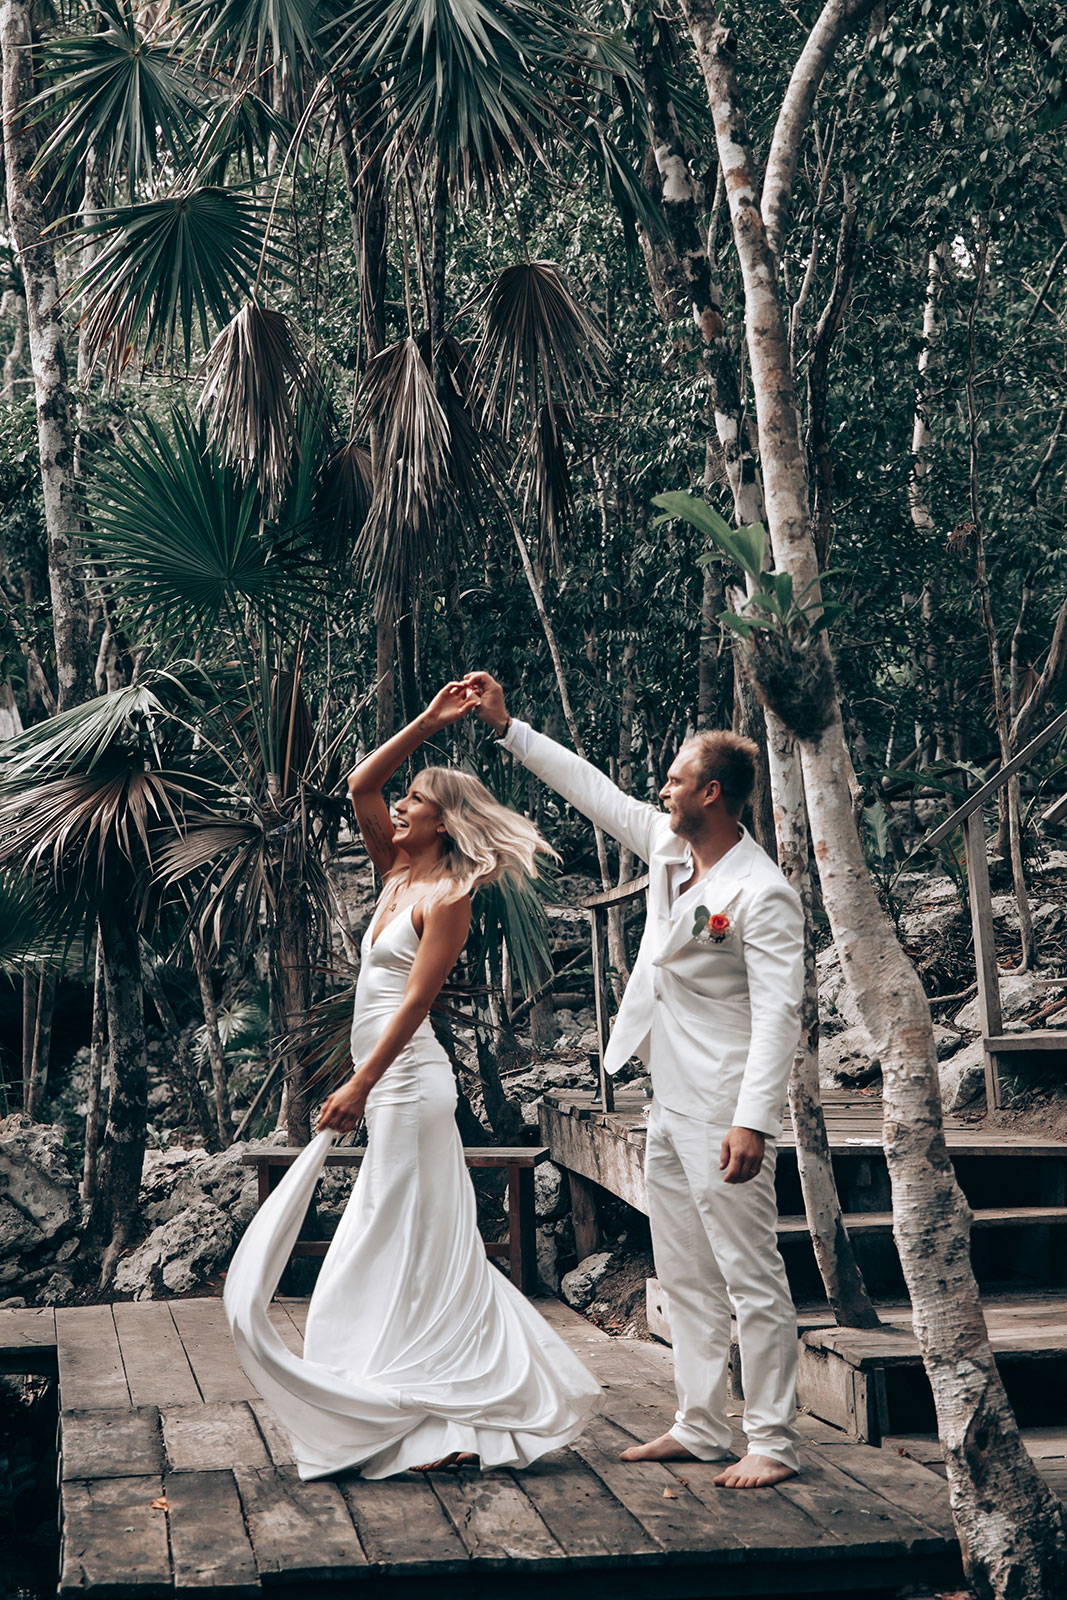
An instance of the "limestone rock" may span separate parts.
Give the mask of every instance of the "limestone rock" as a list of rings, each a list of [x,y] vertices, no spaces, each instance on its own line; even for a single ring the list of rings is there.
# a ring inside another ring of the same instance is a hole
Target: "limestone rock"
[[[156,1227],[141,1244],[120,1260],[115,1279],[115,1290],[141,1300],[190,1291],[201,1285],[205,1279],[225,1265],[236,1243],[238,1230],[233,1220],[203,1193],[198,1201]]]
[[[78,1179],[60,1127],[35,1123],[20,1112],[0,1120],[0,1285],[20,1282],[32,1274],[50,1270],[60,1248],[75,1235],[80,1216]]]
[[[535,1243],[538,1277],[542,1285],[553,1294],[559,1293],[560,1279],[558,1263],[559,1251],[559,1242],[554,1227],[537,1227],[535,1235]]]
[[[943,1110],[947,1113],[957,1111],[971,1104],[984,1092],[984,1059],[981,1039],[974,1039],[938,1066]]]
[[[569,1196],[560,1168],[550,1161],[545,1161],[534,1168],[535,1215],[541,1221],[551,1221],[561,1217],[568,1208]]]
[[[874,1082],[880,1075],[880,1063],[875,1055],[867,1030],[857,1023],[841,1032],[820,1038],[819,1051],[819,1071],[821,1083],[827,1088],[862,1087]]]
[[[576,1268],[564,1275],[560,1285],[560,1291],[565,1301],[574,1308],[580,1310],[589,1305],[595,1298],[597,1287],[611,1265],[613,1258],[611,1252],[597,1252],[581,1261]]]
[[[999,985],[1003,1023],[1006,1031],[1025,1031],[1020,1027],[1019,1019],[1038,1009],[1045,1003],[1067,993],[1062,983],[1053,983],[1039,973],[1025,972],[1001,972]],[[972,1033],[980,1031],[977,996],[956,1014],[953,1020],[956,1027]]]

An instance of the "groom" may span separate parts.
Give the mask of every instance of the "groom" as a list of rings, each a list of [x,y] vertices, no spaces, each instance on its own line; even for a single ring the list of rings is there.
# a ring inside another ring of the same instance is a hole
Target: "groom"
[[[502,686],[481,670],[463,679],[479,694],[478,712],[516,759],[650,866],[647,917],[640,951],[613,1027],[604,1065],[613,1074],[635,1053],[648,1064],[654,1090],[644,1163],[656,1271],[669,1297],[678,1409],[668,1433],[622,1452],[624,1461],[727,1460],[733,1456],[726,1412],[731,1303],[738,1322],[748,1453],[714,1478],[723,1487],[752,1488],[770,1485],[796,1475],[795,1391],[796,1317],[777,1246],[774,1165],[790,1066],[799,1037],[803,974],[804,918],[798,895],[737,820],[755,782],[756,745],[727,731],[700,732],[681,745],[660,792],[664,811],[626,795],[593,765],[507,713]]]

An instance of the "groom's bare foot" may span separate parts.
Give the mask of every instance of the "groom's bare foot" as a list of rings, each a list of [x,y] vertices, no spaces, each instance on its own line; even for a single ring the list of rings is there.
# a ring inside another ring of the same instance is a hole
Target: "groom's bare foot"
[[[772,1458],[754,1453],[749,1453],[715,1477],[713,1481],[717,1486],[743,1489],[770,1486],[798,1475],[795,1470]]]
[[[470,1466],[479,1464],[479,1458],[477,1454],[457,1451],[435,1461],[415,1466],[412,1470],[422,1472],[445,1470],[453,1467]]]
[[[620,1453],[619,1459],[629,1462],[652,1461],[695,1461],[697,1457],[669,1433],[667,1433],[645,1444],[632,1446]]]

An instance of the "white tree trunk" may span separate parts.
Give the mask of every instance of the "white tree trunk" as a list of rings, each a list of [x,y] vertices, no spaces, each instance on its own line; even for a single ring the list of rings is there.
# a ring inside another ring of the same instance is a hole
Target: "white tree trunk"
[[[59,306],[59,291],[52,243],[42,238],[46,220],[37,181],[29,175],[36,149],[25,112],[34,90],[30,7],[25,0],[0,0],[0,53],[2,60],[3,147],[8,218],[25,289],[31,364],[35,389],[41,476],[55,642],[59,710],[84,701],[94,694],[85,593],[76,573],[77,543],[81,525],[81,500],[74,474],[75,430]]]
[[[819,708],[822,731],[800,741],[806,800],[823,898],[842,965],[883,1068],[884,1143],[893,1192],[894,1236],[912,1302],[915,1331],[934,1398],[958,1533],[969,1577],[981,1595],[1007,1600],[1053,1593],[1062,1562],[1063,1513],[1025,1451],[990,1348],[969,1256],[969,1210],[956,1181],[943,1134],[936,1056],[930,1014],[919,980],[879,903],[865,863],[852,802],[854,777],[832,678],[828,700]],[[774,259],[759,211],[750,146],[734,80],[732,39],[718,24],[712,0],[682,0],[708,92],[745,291],[747,340],[756,400],[768,524],[777,569],[791,573],[796,591],[819,595],[819,570],[807,517],[807,489],[786,331]]]

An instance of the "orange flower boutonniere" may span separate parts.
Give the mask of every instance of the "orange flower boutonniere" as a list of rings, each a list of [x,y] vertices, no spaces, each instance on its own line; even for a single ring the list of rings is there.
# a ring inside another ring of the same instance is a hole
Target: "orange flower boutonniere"
[[[732,926],[729,917],[722,913],[711,913],[706,906],[700,905],[695,910],[693,938],[707,942],[721,943],[724,939]]]

